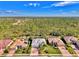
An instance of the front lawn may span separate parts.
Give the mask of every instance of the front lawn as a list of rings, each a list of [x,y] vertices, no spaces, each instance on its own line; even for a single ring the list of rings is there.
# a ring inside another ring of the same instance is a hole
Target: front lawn
[[[74,50],[69,43],[69,45],[68,45],[67,43],[66,48],[69,52],[71,54],[73,55],[71,56],[77,56]]]
[[[47,45],[40,48],[40,54],[45,54],[52,55],[56,56],[55,55],[57,56],[62,54],[61,53],[58,48],[54,48],[54,47],[50,45]]]

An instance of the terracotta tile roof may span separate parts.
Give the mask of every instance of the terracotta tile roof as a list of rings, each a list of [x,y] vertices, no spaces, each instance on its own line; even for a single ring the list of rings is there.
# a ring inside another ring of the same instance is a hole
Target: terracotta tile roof
[[[53,43],[53,42],[57,43],[58,46],[64,45],[62,46],[66,45],[59,39],[61,38],[55,37],[50,37],[52,38],[48,38],[49,43]]]
[[[61,52],[63,56],[73,56],[66,50],[65,45],[62,40],[58,37],[50,37],[52,38],[48,38],[48,41],[51,43],[55,42],[56,44],[57,42],[57,46],[60,51]]]
[[[10,44],[11,41],[12,43],[12,40],[10,39],[2,39],[4,40],[0,40],[0,49],[2,49],[6,47],[6,46]]]
[[[15,47],[19,46],[26,47],[26,45],[22,40],[18,39],[10,46],[10,50],[7,56],[12,56],[16,53],[14,52],[18,49]]]
[[[78,41],[76,40],[78,39],[73,36],[66,36],[65,35],[64,40],[69,43],[72,41]]]

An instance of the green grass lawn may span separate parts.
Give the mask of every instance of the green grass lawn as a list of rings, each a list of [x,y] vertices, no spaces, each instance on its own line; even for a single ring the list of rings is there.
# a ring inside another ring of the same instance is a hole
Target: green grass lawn
[[[17,49],[15,53],[18,54],[30,54],[31,47],[27,46],[28,47],[22,48]]]
[[[77,56],[74,50],[70,45],[71,44],[68,45],[67,43],[66,47],[70,54],[72,54],[72,56],[75,56],[73,57]]]
[[[54,47],[50,45],[45,45],[47,46],[43,46],[40,50],[40,54],[49,54],[50,56],[50,54],[54,56],[62,55],[61,54],[61,53],[58,48],[54,48]],[[59,55],[56,55],[57,54]]]

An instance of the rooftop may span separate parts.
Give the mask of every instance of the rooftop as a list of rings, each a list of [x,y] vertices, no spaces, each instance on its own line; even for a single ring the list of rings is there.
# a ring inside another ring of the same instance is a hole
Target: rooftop
[[[60,45],[58,46],[63,45],[65,44],[59,39],[61,38],[58,37],[52,37],[48,38],[49,43],[55,42],[56,43],[58,44],[56,45]]]
[[[2,39],[4,40],[0,40],[0,49],[2,49],[9,45],[12,41],[11,39]]]
[[[32,43],[32,47],[37,48],[41,47],[40,46],[40,45],[45,44],[46,44],[46,43],[45,39],[41,38],[35,38],[37,39],[33,39]]]

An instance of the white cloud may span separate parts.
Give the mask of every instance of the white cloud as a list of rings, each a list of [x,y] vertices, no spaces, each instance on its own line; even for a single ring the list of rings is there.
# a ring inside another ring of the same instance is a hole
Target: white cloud
[[[16,14],[18,12],[22,12],[18,10],[0,10],[0,13],[3,14]]]
[[[61,2],[50,5],[52,6],[56,6],[54,7],[60,6],[64,6],[72,4],[79,3],[79,2],[75,1],[63,1],[65,2]]]
[[[54,3],[49,6],[45,6],[41,8],[49,8],[53,7],[64,6],[74,4],[79,3],[78,1],[64,1],[62,2]]]
[[[31,3],[27,4],[24,4],[24,6],[30,7],[31,6],[36,7],[40,6],[40,3]]]

